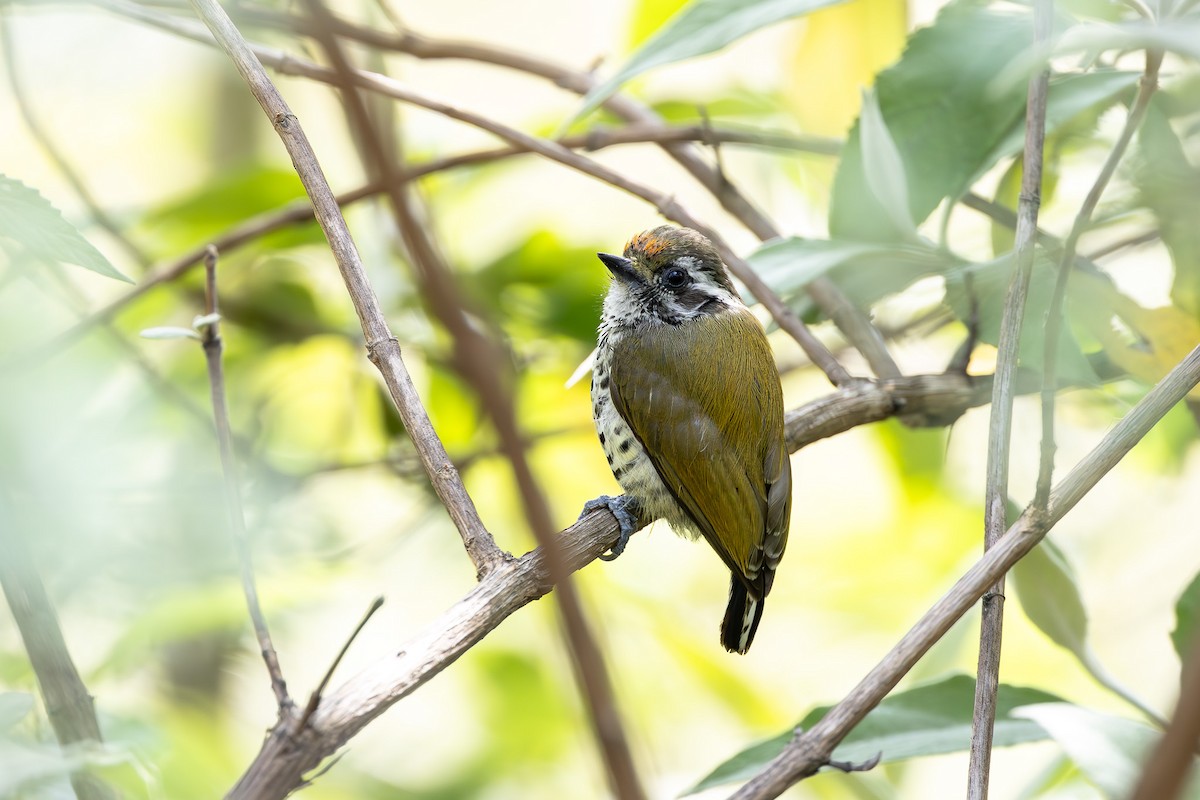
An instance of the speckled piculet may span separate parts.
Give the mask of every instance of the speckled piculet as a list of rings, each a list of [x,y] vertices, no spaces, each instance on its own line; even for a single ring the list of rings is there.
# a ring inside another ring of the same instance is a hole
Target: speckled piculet
[[[721,626],[721,642],[728,650],[745,654],[753,640],[787,540],[791,505],[791,470],[785,439],[780,379],[763,328],[739,297],[712,242],[694,230],[663,226],[634,236],[621,255],[597,254],[613,275],[604,303],[591,389],[595,423],[608,463],[626,495],[592,501],[587,507],[608,506],[622,523],[622,536],[609,559],[623,551],[638,511],[647,519],[666,519],[679,534],[706,539],[732,572],[727,610]]]

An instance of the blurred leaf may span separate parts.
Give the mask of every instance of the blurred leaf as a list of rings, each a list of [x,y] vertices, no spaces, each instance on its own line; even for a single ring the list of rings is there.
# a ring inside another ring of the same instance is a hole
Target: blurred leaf
[[[99,274],[130,283],[134,282],[118,270],[72,225],[64,219],[60,212],[36,190],[16,180],[0,174],[0,244],[7,240],[18,243],[24,250],[40,259],[77,265]]]
[[[1200,20],[1174,18],[1160,22],[1141,20],[1129,20],[1116,23],[1085,23],[1074,26],[1061,36],[1054,47],[1054,53],[1058,55],[1082,52],[1093,54],[1109,50],[1132,51],[1154,48],[1176,53],[1192,59],[1200,59]]]
[[[1083,73],[1051,76],[1048,88],[1046,118],[1046,165],[1056,162],[1056,138],[1069,129],[1083,124],[1090,128],[1094,126],[1102,112],[1135,87],[1140,77],[1140,72],[1101,69]],[[1022,98],[1016,121],[983,160],[968,182],[973,182],[985,171],[1003,158],[1022,152],[1024,144],[1024,94],[1027,84],[1021,83]],[[1043,206],[1049,196],[1045,186],[1043,190]]]
[[[862,160],[868,187],[903,240],[917,240],[916,228],[908,206],[909,191],[904,164],[895,143],[881,114],[874,93],[864,92],[858,129]]]
[[[634,5],[628,28],[628,43],[629,47],[635,47],[643,42],[658,30],[663,24],[686,4],[687,0],[639,0]]]
[[[1014,711],[1013,716],[1034,721],[1050,735],[1091,782],[1107,797],[1124,797],[1132,788],[1141,772],[1142,757],[1161,734],[1152,728],[1133,721],[1062,702],[1052,702],[1027,706]],[[1196,782],[1192,780],[1191,787],[1183,796],[1196,799]]]
[[[781,90],[804,131],[832,136],[845,136],[861,109],[862,87],[871,85],[877,72],[896,60],[903,50],[908,29],[907,3],[902,0],[851,0],[845,3],[812,12],[796,30],[798,43],[793,56],[784,67],[800,79],[786,81]],[[808,76],[820,76],[814,80]]]
[[[945,198],[957,197],[997,162],[1022,150],[1026,89],[1025,81],[1008,81],[997,90],[995,77],[1027,51],[1031,27],[1027,10],[984,6],[959,0],[944,7],[932,26],[916,31],[899,61],[876,77],[876,95],[881,115],[897,146],[907,176],[910,217],[919,225]],[[901,238],[907,233],[872,193],[873,168],[865,164],[862,139],[864,122],[862,118],[850,135],[834,182],[830,208],[830,232],[833,237],[876,241]],[[1085,112],[1098,113],[1138,80],[1136,73],[1104,71],[1057,77],[1050,84],[1047,113],[1047,131],[1050,135]]]
[[[803,14],[842,0],[692,0],[641,46],[613,76],[588,92],[574,119],[578,119],[598,106],[628,80],[652,68],[715,52],[754,31],[776,22]]]
[[[1106,356],[1121,369],[1149,384],[1157,383],[1171,369],[1188,355],[1200,340],[1200,320],[1174,306],[1146,309],[1120,292],[1106,276],[1083,272],[1072,275],[1070,287],[1073,315],[1100,344]],[[1189,393],[1189,398],[1200,399],[1200,387]]]
[[[924,242],[894,243],[856,242],[852,241],[788,238],[773,241],[761,247],[749,256],[749,262],[765,281],[777,291],[784,294],[797,293],[814,278],[827,274],[857,307],[865,308],[881,298],[904,289],[920,278],[943,273],[960,266],[960,262]],[[799,295],[793,303],[803,316],[815,309],[807,295]]]
[[[2,692],[0,696],[0,732],[7,731],[23,720],[32,710],[34,706],[34,698],[32,694],[24,692]]]
[[[609,280],[607,271],[596,257],[596,248],[571,246],[549,232],[536,232],[516,248],[480,269],[471,287],[484,307],[496,308],[506,331],[515,339],[542,339],[549,335],[565,336],[585,343],[594,343],[599,319],[602,297]],[[609,247],[619,251],[619,244]]]
[[[204,242],[260,213],[276,209],[307,196],[295,171],[255,166],[240,172],[223,173],[218,179],[207,181],[194,192],[171,200],[162,206],[147,213],[140,223],[147,235],[155,237],[162,249],[172,251]],[[256,240],[256,247],[269,250],[298,244],[324,241],[314,221],[287,228]]]
[[[1149,107],[1138,134],[1137,188],[1140,199],[1153,214],[1158,223],[1158,229],[1171,256],[1174,268],[1171,297],[1174,303],[1194,318],[1200,318],[1200,226],[1196,226],[1195,209],[1200,206],[1200,170],[1189,162],[1182,145],[1163,109],[1168,102],[1157,96]]]
[[[968,265],[947,275],[946,301],[959,319],[970,319],[974,301],[980,341],[995,345],[997,343],[1004,302],[1012,274],[1013,258],[1009,255],[988,262]],[[1039,249],[1034,261],[1025,311],[1025,322],[1018,351],[1021,366],[1035,370],[1040,369],[1044,359],[1044,340],[1041,322],[1047,313],[1058,265]],[[1058,352],[1058,373],[1061,380],[1088,385],[1095,385],[1099,380],[1068,326],[1061,331]],[[1074,286],[1068,292],[1068,306]]]
[[[907,493],[915,489],[926,491],[938,486],[944,473],[946,456],[946,430],[939,428],[912,428],[892,418],[882,424],[873,426],[877,437],[891,459],[897,474],[903,474],[903,488]]]
[[[882,753],[882,763],[889,763],[914,757],[962,751],[969,749],[975,686],[975,679],[964,675],[956,675],[938,682],[891,695],[883,700],[837,747],[831,757],[836,760],[860,762]],[[1037,689],[1000,685],[998,694],[994,745],[1000,747],[1045,739],[1046,735],[1040,726],[1012,717],[1013,709],[1035,703],[1055,703],[1059,698]],[[714,787],[749,778],[775,757],[792,738],[794,732],[789,731],[748,748],[719,766],[684,794],[694,794]],[[826,705],[811,712],[800,722],[800,728],[809,729],[832,708]]]
[[[1196,638],[1200,633],[1200,574],[1197,574],[1185,589],[1176,603],[1175,608],[1176,625],[1171,634],[1172,643],[1182,662],[1189,657],[1196,642]]]
[[[1072,571],[1066,557],[1051,540],[1044,540],[1016,564],[1010,573],[1023,610],[1032,623],[1053,641],[1081,658],[1087,649],[1088,616]]]
[[[984,90],[999,70],[1027,46],[1030,28],[1028,12],[986,7],[960,0],[943,7],[932,26],[915,31],[898,63],[877,75],[875,91],[880,111],[898,147],[909,178],[908,193],[910,217],[919,224],[944,197],[959,194],[1006,131],[1016,123],[1024,104],[1024,86],[1001,97],[984,97]],[[829,227],[832,237],[874,241],[903,238],[905,231],[896,229],[892,218],[872,195],[861,144],[861,118],[849,137],[831,194]]]
[[[43,783],[56,779],[63,779],[75,770],[83,766],[86,761],[76,750],[74,754],[68,753],[55,742],[32,742],[10,739],[0,736],[0,797],[9,798],[25,797],[26,792]]]
[[[571,717],[568,698],[570,687],[555,676],[544,660],[520,651],[486,649],[478,654],[479,677],[488,687],[503,686],[504,692],[481,691],[483,721],[491,729],[505,729],[507,735],[493,739],[494,757],[498,762],[512,765],[515,761],[542,766],[558,762],[564,751],[570,747],[578,720]]]

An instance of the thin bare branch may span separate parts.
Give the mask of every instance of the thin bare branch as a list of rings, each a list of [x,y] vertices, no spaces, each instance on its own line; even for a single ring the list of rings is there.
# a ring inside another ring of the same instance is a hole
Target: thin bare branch
[[[543,78],[577,94],[585,94],[597,84],[597,77],[589,72],[572,70],[523,51],[515,51],[484,43],[473,43],[434,39],[406,30],[398,34],[390,34],[354,24],[340,18],[332,18],[329,25],[340,35],[373,47],[401,52],[423,59],[462,59],[499,66]],[[900,373],[886,348],[883,338],[864,313],[852,304],[831,280],[821,275],[805,288],[817,304],[865,357],[875,374],[881,378],[898,377]],[[709,164],[695,148],[685,143],[663,142],[663,149],[682,166],[721,203],[724,208],[764,242],[781,236],[775,224],[739,190],[718,167]],[[634,124],[665,127],[663,119],[650,108],[628,96],[617,94],[606,99],[602,105],[610,112]],[[317,33],[309,21],[295,15],[262,9],[247,10],[246,18],[262,24],[286,28],[310,35]],[[801,137],[797,150],[833,155],[840,150],[841,142],[820,137]]]
[[[766,308],[780,328],[792,336],[834,385],[842,386],[853,379],[826,347],[782,300],[724,240],[717,231],[694,216],[673,197],[627,178],[607,167],[576,153],[556,142],[531,135],[419,92],[387,76],[364,70],[353,70],[355,85],[434,112],[487,131],[512,144],[536,153],[645,200],[667,218],[704,233],[717,247],[730,270]],[[263,45],[246,44],[246,54],[284,74],[297,75],[327,83],[337,83],[334,70]],[[187,23],[120,0],[94,0],[98,5],[204,44],[212,44],[212,37]],[[277,130],[285,131],[277,120]]]
[[[0,490],[0,585],[19,632],[37,682],[51,726],[60,745],[99,745],[102,740],[93,700],[77,669],[68,649],[56,612],[17,525],[5,493]],[[81,770],[70,773],[70,781],[77,800],[112,800],[118,796],[100,779]]]
[[[1018,206],[1013,275],[1008,290],[999,333],[997,363],[990,414],[985,497],[984,550],[994,546],[1007,528],[1008,482],[1015,380],[1024,313],[1036,247],[1038,213],[1040,209],[1049,67],[1031,77],[1028,86],[1022,180]],[[1004,603],[1004,578],[1002,574],[983,597],[967,791],[968,800],[987,799],[1001,652]],[[1033,32],[1034,48],[1049,40],[1053,18],[1053,0],[1038,0],[1034,9]]]
[[[211,246],[205,256],[205,322],[200,332],[207,364],[214,418],[224,481],[224,494],[228,524],[238,558],[241,582],[256,638],[270,677],[273,692],[280,709],[290,708],[292,704],[258,596],[248,535],[245,526],[245,519],[227,405],[222,359],[223,343],[220,334],[220,314],[216,278],[218,252]]]
[[[1141,776],[1129,800],[1175,800],[1182,797],[1190,774],[1194,772],[1195,758],[1200,742],[1200,637],[1197,637],[1184,660],[1181,681],[1181,690],[1174,713],[1164,735],[1144,763]]]
[[[1147,394],[1051,492],[1049,505],[1043,510],[1031,504],[1000,539],[919,621],[861,682],[808,731],[798,731],[785,750],[749,782],[731,796],[734,800],[765,800],[776,797],[796,782],[813,774],[828,761],[838,743],[883,699],[919,660],[982,595],[1021,558],[1112,469],[1153,426],[1200,381],[1200,347],[1196,348]]]
[[[57,350],[69,345],[94,325],[110,320],[121,310],[159,285],[176,280],[201,263],[209,243],[225,255],[262,237],[288,226],[310,222],[314,219],[313,205],[306,199],[252,217],[207,242],[152,268],[138,282],[137,286],[94,311],[86,318],[54,339],[47,349]],[[789,134],[747,131],[718,128],[706,131],[699,126],[668,127],[631,125],[620,128],[599,128],[587,133],[565,137],[560,143],[572,149],[598,150],[617,145],[693,141],[708,137],[718,141],[768,147],[789,148]],[[405,165],[397,180],[408,181],[447,170],[483,164],[510,157],[531,154],[525,147],[505,146],[438,158],[422,163]],[[336,201],[342,208],[387,191],[382,181],[372,181],[363,186],[337,195]]]
[[[1055,412],[1058,350],[1063,321],[1066,290],[1079,239],[1088,228],[1094,210],[1148,109],[1150,100],[1158,86],[1158,74],[1163,58],[1163,51],[1147,50],[1145,54],[1145,66],[1136,95],[1122,130],[1078,212],[1065,242],[1054,289],[1047,312],[1045,327],[1044,359],[1045,381],[1041,401],[1042,431],[1041,454],[1036,491],[1036,501],[1043,506],[1048,500],[1053,473],[1055,450]]]
[[[327,32],[332,18],[320,0],[305,0],[322,45],[340,79],[340,88],[357,141],[362,143],[365,166],[387,186],[397,225],[428,304],[454,341],[454,364],[478,395],[499,437],[502,451],[511,463],[527,518],[548,565],[572,663],[614,794],[624,800],[642,800],[646,796],[641,788],[603,657],[585,616],[581,601],[560,555],[548,503],[532,472],[519,428],[512,387],[513,375],[502,374],[502,365],[511,363],[493,336],[486,335],[469,317],[467,303],[431,232],[422,203],[410,184],[397,180],[399,159],[392,148],[398,148],[401,137],[392,132],[385,138],[377,128],[353,83],[352,68],[335,37]]]
[[[300,716],[297,727],[303,728],[311,716],[319,706],[321,698],[334,673],[352,644],[372,617],[382,606],[384,602],[384,597],[380,596],[374,599],[329,666],[318,685],[311,695],[308,703]]]
[[[291,112],[250,48],[215,0],[191,0],[194,7],[231,58],[270,119],[286,148],[313,204],[316,218],[327,238],[361,324],[370,359],[380,371],[435,490],[446,507],[480,576],[508,558],[498,547],[482,523],[472,501],[431,424],[402,359],[399,344],[388,327],[339,208],[299,121]],[[200,40],[212,42],[206,34]]]

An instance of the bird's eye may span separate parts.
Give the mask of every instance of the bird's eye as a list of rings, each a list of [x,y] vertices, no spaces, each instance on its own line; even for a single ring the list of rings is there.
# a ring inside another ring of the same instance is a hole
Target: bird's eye
[[[664,283],[670,288],[677,289],[685,286],[688,282],[688,275],[685,270],[678,268],[672,268],[665,273],[663,279]]]

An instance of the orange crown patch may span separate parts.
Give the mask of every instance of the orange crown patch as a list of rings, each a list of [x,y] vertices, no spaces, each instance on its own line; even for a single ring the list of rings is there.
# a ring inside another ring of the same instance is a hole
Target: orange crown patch
[[[659,253],[665,249],[670,245],[669,241],[659,236],[655,235],[653,231],[645,231],[634,236],[626,246],[626,251],[636,251],[648,256],[653,256]]]

